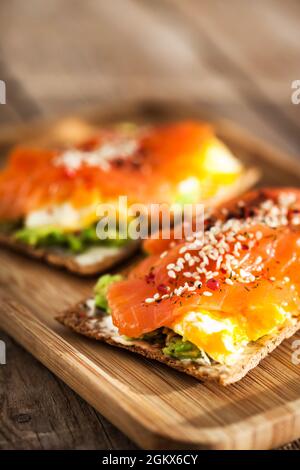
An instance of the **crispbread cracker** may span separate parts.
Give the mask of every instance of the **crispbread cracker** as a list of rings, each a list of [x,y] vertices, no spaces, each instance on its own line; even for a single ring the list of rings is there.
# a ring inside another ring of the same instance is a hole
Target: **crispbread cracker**
[[[64,325],[81,334],[94,339],[105,342],[116,347],[120,347],[166,364],[171,367],[192,376],[201,381],[216,381],[223,385],[228,385],[238,381],[242,378],[273,350],[284,340],[292,336],[296,331],[300,329],[300,318],[291,320],[289,324],[284,327],[274,334],[266,336],[255,342],[249,344],[241,355],[239,361],[233,365],[229,366],[215,363],[211,365],[203,365],[190,361],[173,359],[163,354],[160,346],[139,340],[127,340],[116,336],[116,332],[115,327],[108,327],[104,319],[108,317],[104,312],[93,316],[89,316],[89,310],[85,302],[82,302],[58,316],[57,320]]]
[[[9,247],[16,251],[44,261],[51,265],[67,269],[67,270],[80,275],[92,275],[101,273],[131,256],[139,247],[139,241],[132,241],[125,245],[118,248],[114,254],[108,254],[100,260],[92,264],[81,265],[77,260],[77,256],[69,253],[61,249],[57,250],[50,248],[36,248],[16,240],[10,235],[0,233],[0,245]]]

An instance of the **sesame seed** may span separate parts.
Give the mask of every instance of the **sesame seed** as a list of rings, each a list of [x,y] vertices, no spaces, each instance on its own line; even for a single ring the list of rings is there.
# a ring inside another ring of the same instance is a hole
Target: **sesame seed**
[[[249,276],[249,272],[248,272],[241,268],[240,271],[240,275],[243,279],[244,278]]]
[[[174,268],[174,271],[179,272],[183,269],[182,268],[181,266],[174,266],[173,270]]]
[[[209,296],[207,297],[214,295],[212,293],[208,291],[204,291],[203,294],[205,296]]]
[[[239,264],[242,265],[244,262],[245,264],[245,262],[250,256],[250,254],[248,253],[240,260]]]
[[[300,223],[300,217],[298,214],[296,217],[295,215],[292,219],[292,224],[295,225],[299,225]]]
[[[256,234],[256,239],[258,240],[262,239],[263,235],[261,231],[257,231]]]
[[[171,270],[175,268],[175,264],[173,263],[171,263],[167,265],[167,270]]]
[[[192,273],[188,272],[183,272],[183,275],[188,278],[192,277]]]
[[[153,298],[147,298],[146,297],[145,302],[149,304],[155,302],[155,299]]]
[[[246,237],[242,235],[238,235],[237,238],[237,240],[242,241],[240,242],[246,241]]]
[[[219,256],[217,260],[216,267],[217,270],[219,270],[222,262],[222,256]]]
[[[175,279],[176,278],[176,274],[175,271],[171,270],[168,271],[168,276],[171,278]]]
[[[202,285],[201,280],[212,283],[221,273],[226,276],[225,283],[232,286],[234,279],[245,284],[259,280],[264,267],[262,256],[257,256],[256,260],[249,267],[245,264],[251,255],[251,250],[255,248],[257,242],[263,238],[264,234],[263,230],[254,230],[255,226],[275,228],[292,224],[293,220],[289,213],[289,207],[294,196],[288,193],[282,193],[276,202],[270,199],[264,201],[248,216],[243,218],[243,214],[239,214],[238,218],[232,217],[224,221],[222,218],[214,222],[213,226],[186,239],[178,251],[179,256],[177,260],[167,265],[168,276],[173,279],[177,279],[177,273],[182,272],[182,276],[193,281],[188,283],[183,281],[181,285],[177,285],[173,292],[166,296],[171,297],[175,295],[181,296],[184,291],[195,295],[195,289]],[[267,257],[274,256],[274,250],[271,245],[266,248]],[[147,301],[148,304],[161,298],[154,294],[153,298]],[[210,296],[211,292],[205,291],[203,295]],[[161,254],[162,258],[168,254],[167,251]],[[224,216],[228,215],[227,210],[223,210]],[[275,281],[275,277],[270,277],[269,281]],[[300,217],[295,211],[293,217]],[[282,282],[288,282],[286,276]],[[245,205],[243,200],[239,207]],[[176,245],[173,241],[170,245]],[[166,293],[161,291],[159,295]],[[245,256],[243,250],[247,251]],[[300,247],[300,237],[298,243]]]
[[[189,292],[195,291],[196,290],[196,286],[189,286],[188,289]]]
[[[196,288],[200,288],[202,286],[202,282],[198,280],[196,281],[195,281],[194,285]]]

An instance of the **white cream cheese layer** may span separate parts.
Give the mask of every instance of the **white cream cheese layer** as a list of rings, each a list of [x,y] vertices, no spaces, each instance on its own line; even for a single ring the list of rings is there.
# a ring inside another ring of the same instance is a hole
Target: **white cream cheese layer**
[[[43,208],[30,212],[25,219],[25,226],[29,228],[36,228],[46,226],[58,227],[67,230],[78,230],[90,225],[97,220],[97,214],[96,212],[98,204],[95,204],[79,208],[75,208],[72,204],[66,202],[62,204]]]
[[[81,266],[86,266],[93,265],[106,259],[110,257],[116,256],[123,252],[126,247],[101,246],[94,247],[88,248],[85,252],[75,256],[75,261]]]

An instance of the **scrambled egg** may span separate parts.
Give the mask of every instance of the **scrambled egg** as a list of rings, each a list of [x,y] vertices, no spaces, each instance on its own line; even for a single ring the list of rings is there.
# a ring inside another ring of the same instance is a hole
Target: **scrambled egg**
[[[243,169],[242,165],[234,156],[226,146],[218,138],[212,137],[200,152],[199,159],[199,173],[197,176],[193,175],[181,181],[178,185],[178,198],[179,202],[188,203],[193,203],[210,198],[215,196],[238,178]]]
[[[239,315],[227,315],[223,313],[204,310],[193,311],[186,314],[176,321],[171,327],[172,330],[201,349],[217,362],[224,364],[232,364],[237,361],[245,346],[251,341],[255,341],[265,335],[270,334],[286,321],[288,315],[281,307],[274,305],[251,310],[247,316]]]
[[[214,175],[220,175],[223,179],[224,175],[228,177],[236,175],[240,173],[242,169],[241,163],[237,160],[226,146],[218,138],[213,138],[207,146],[204,156],[203,163],[203,169],[208,173]]]

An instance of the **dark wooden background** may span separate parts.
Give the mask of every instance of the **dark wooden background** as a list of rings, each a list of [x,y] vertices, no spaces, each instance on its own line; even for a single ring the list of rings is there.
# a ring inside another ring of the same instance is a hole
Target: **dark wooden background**
[[[0,79],[7,83],[7,105],[0,105],[0,126],[3,127],[61,114],[92,105],[105,106],[135,103],[146,107],[155,102],[173,101],[199,106],[199,110],[230,118],[297,157],[300,153],[300,106],[291,104],[291,82],[300,78],[300,2],[295,0],[139,0],[67,0],[0,0]],[[6,335],[0,332],[0,338],[7,344],[7,365],[0,367],[0,449],[132,449],[135,445]],[[285,447],[300,449],[300,440]]]

